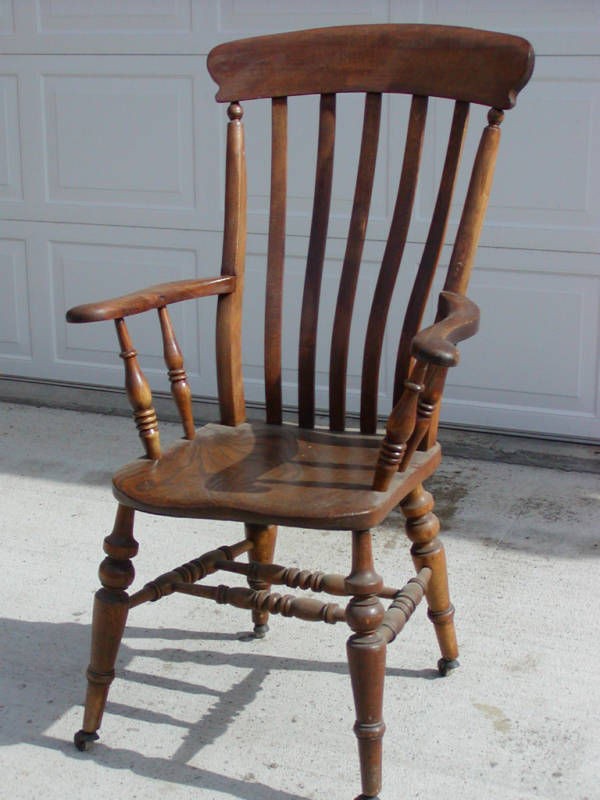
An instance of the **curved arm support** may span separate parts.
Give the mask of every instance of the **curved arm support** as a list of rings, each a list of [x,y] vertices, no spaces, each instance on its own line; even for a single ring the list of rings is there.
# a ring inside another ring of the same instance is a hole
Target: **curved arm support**
[[[236,284],[236,277],[231,275],[223,275],[216,277],[175,281],[154,285],[133,293],[110,299],[73,307],[66,314],[67,321],[71,323],[88,323],[122,318],[165,306],[180,301],[207,296],[228,294],[234,291]]]
[[[479,327],[479,309],[475,303],[463,295],[447,291],[442,291],[439,298],[437,322],[428,328],[421,331],[413,339],[411,351],[413,356],[422,361],[439,366],[448,368],[456,365],[459,360],[459,351],[454,345],[458,342],[469,338],[477,332]]]
[[[377,491],[386,491],[395,473],[404,470],[426,433],[442,392],[446,369],[458,363],[459,354],[455,344],[476,334],[479,324],[479,309],[470,299],[452,292],[445,291],[440,294],[438,310],[438,322],[416,335],[413,340],[412,354],[416,359],[409,380],[405,381],[403,393],[389,416],[373,480],[372,488]]]

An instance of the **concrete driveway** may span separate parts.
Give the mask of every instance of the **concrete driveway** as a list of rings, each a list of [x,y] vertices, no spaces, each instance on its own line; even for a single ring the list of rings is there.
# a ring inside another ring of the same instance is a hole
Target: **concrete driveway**
[[[2,609],[0,621],[0,796],[19,800],[73,798],[296,800],[349,800],[359,791],[352,702],[345,659],[347,629],[274,618],[266,640],[248,640],[249,614],[178,595],[132,610],[98,744],[86,755],[73,749],[72,734],[79,728],[88,654],[90,614],[102,539],[112,526],[115,505],[110,492],[110,472],[140,452],[133,424],[123,418],[5,404],[0,404],[0,479],[2,503]],[[422,607],[389,650],[385,705],[386,728],[383,800],[418,798],[454,800],[597,800],[600,796],[600,644],[599,627],[600,487],[597,475],[448,457],[431,484],[445,535],[463,666],[445,680],[434,669],[438,655],[434,634]],[[138,517],[137,585],[211,548],[241,538],[238,524]],[[275,560],[290,565],[348,571],[349,543],[345,534],[282,530]],[[375,533],[378,565],[386,580],[400,584],[413,573],[399,512]],[[163,426],[164,439],[179,437],[176,425]]]

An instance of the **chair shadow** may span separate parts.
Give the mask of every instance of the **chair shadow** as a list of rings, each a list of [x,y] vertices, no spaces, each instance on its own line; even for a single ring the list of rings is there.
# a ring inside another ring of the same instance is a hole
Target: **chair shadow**
[[[87,754],[78,753],[70,739],[59,738],[51,731],[64,715],[81,705],[85,692],[83,670],[89,646],[90,627],[76,622],[53,623],[0,618],[0,649],[3,665],[0,687],[0,710],[5,721],[0,727],[0,747],[24,743],[61,752],[65,757],[77,759],[93,758],[95,762],[111,769],[131,771],[143,777],[228,794],[242,800],[305,800],[305,796],[271,788],[250,776],[246,779],[233,778],[218,772],[197,767],[189,763],[201,750],[221,737],[240,713],[254,701],[268,675],[274,671],[325,672],[347,676],[346,662],[319,662],[312,660],[242,652],[226,654],[205,648],[210,641],[233,640],[243,647],[243,637],[238,634],[219,634],[175,629],[156,630],[130,626],[120,650],[117,668],[118,679],[186,694],[209,696],[213,701],[208,710],[192,723],[160,710],[136,707],[108,700],[107,712],[130,720],[171,726],[187,731],[180,745],[170,757],[147,756],[138,750],[105,746],[101,741]],[[173,664],[188,662],[201,666],[243,668],[250,671],[226,691],[220,691],[173,677],[147,673],[131,668],[132,659],[145,656]],[[429,680],[439,678],[437,671],[390,668],[387,675]],[[162,640],[168,645],[157,649],[132,646],[131,640]],[[202,643],[202,648],[193,651],[177,648],[176,642],[191,640]]]

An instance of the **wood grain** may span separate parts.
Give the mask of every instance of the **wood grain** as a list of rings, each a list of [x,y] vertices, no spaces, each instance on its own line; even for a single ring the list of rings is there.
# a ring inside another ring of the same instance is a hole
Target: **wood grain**
[[[114,298],[73,307],[66,314],[67,321],[71,323],[85,323],[112,320],[137,314],[185,300],[214,295],[228,294],[234,290],[236,284],[234,276],[225,275],[217,277],[183,280],[154,285],[132,293]]]
[[[394,405],[398,402],[402,388],[410,370],[410,352],[412,341],[420,326],[433,281],[444,242],[449,212],[462,151],[469,113],[469,104],[458,100],[455,104],[443,169],[431,222],[417,273],[407,305],[398,350],[395,373],[393,401]]]
[[[533,69],[534,57],[532,46],[525,39],[493,32],[456,27],[408,24],[333,27],[251,38],[219,45],[209,53],[207,64],[210,74],[219,85],[217,100],[228,101],[288,95],[343,92],[395,92],[451,98],[507,109],[514,106],[517,94],[527,82]]]
[[[372,527],[380,522],[411,488],[433,472],[439,463],[441,450],[436,446],[426,453],[417,453],[405,472],[394,477],[387,492],[376,492],[370,488],[380,445],[380,437],[348,432],[336,433],[320,430],[304,430],[295,427],[245,423],[236,427],[210,424],[199,430],[193,442],[180,442],[164,454],[159,462],[151,466],[144,461],[136,461],[117,472],[113,480],[115,495],[123,504],[153,513],[175,516],[233,520],[264,525],[300,526],[308,528],[342,530]]]
[[[362,369],[360,423],[361,431],[373,434],[377,427],[377,400],[380,363],[384,333],[393,292],[405,245],[415,196],[425,129],[428,101],[426,97],[414,96],[412,100],[401,173],[392,221],[374,294],[366,333]]]
[[[231,103],[228,109],[229,122],[227,128],[225,203],[222,264],[222,275],[235,277],[235,291],[219,297],[216,325],[216,356],[218,395],[222,423],[229,425],[236,425],[244,421],[246,415],[243,382],[241,341],[242,307],[245,261],[246,235],[246,207],[247,203],[246,182],[246,159],[244,146],[243,111],[239,103]]]
[[[330,426],[332,430],[343,431],[345,426],[346,392],[346,382],[350,332],[355,297],[369,214],[375,169],[379,136],[381,109],[381,94],[366,94],[361,145],[354,198],[333,326],[331,349],[329,390]]]
[[[299,426],[309,428],[314,426],[315,404],[315,373],[317,332],[320,295],[332,190],[335,131],[335,114],[336,104],[335,95],[323,94],[320,100],[319,129],[314,199],[301,314],[298,370],[299,374],[298,392],[299,390]]]
[[[281,380],[282,358],[281,354],[282,340],[282,314],[286,221],[287,163],[287,97],[281,97],[272,99],[272,133],[271,182],[267,272],[265,307],[265,331],[264,336],[265,358],[265,393],[267,422],[279,425],[282,421],[282,391]]]

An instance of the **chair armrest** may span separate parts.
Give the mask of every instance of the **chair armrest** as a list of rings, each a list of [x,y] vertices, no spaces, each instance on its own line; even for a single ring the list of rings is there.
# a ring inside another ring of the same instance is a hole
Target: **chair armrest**
[[[111,299],[77,306],[70,309],[65,316],[69,323],[85,323],[117,319],[163,307],[169,304],[189,299],[230,293],[234,290],[236,282],[235,276],[225,275],[216,277],[175,281],[151,286],[136,292]]]
[[[466,297],[452,292],[442,291],[439,298],[438,313],[439,321],[418,333],[413,339],[411,351],[413,356],[422,361],[442,367],[451,367],[456,365],[460,359],[458,349],[453,345],[472,336],[479,330],[479,309],[476,304]]]

